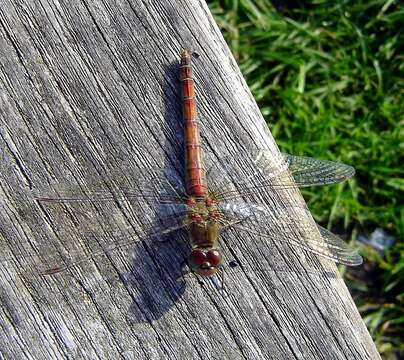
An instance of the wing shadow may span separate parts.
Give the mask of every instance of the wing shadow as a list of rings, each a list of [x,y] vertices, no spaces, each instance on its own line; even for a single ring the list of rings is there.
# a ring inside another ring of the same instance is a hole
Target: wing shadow
[[[137,246],[131,260],[130,271],[124,274],[125,287],[136,289],[136,295],[133,302],[128,311],[128,319],[133,323],[156,320],[163,316],[184,293],[186,288],[186,283],[182,271],[181,266],[190,250],[190,245],[185,237],[181,235],[181,231],[176,231],[165,236],[165,238],[156,239],[147,234],[145,238],[151,240],[144,242],[144,246]],[[163,172],[175,170],[181,179],[184,179],[184,171],[183,130],[179,74],[179,65],[176,60],[168,66],[165,72],[163,88],[164,98],[164,110],[165,128],[169,130],[164,147],[166,153],[164,166],[162,168]],[[151,260],[147,262],[143,261],[147,258]],[[154,220],[158,226],[158,219]],[[158,215],[160,210],[156,209]]]

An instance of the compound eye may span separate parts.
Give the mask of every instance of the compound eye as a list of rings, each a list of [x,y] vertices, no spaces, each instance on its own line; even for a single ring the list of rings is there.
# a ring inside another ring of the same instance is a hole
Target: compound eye
[[[206,258],[206,253],[200,250],[193,250],[191,253],[189,258],[190,264],[193,267],[199,267],[204,263],[206,262],[207,256]]]
[[[220,252],[217,250],[210,250],[206,255],[208,261],[212,266],[216,266],[215,267],[220,265],[222,261],[222,257]]]

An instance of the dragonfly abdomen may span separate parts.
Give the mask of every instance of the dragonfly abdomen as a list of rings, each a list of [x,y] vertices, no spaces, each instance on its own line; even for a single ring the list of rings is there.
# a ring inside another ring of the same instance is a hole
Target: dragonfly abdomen
[[[203,162],[202,153],[197,115],[195,95],[191,61],[192,53],[188,50],[183,50],[181,54],[180,73],[182,92],[182,100],[184,127],[185,158],[186,174],[186,188],[188,196],[203,197],[207,196],[207,187],[206,174]]]

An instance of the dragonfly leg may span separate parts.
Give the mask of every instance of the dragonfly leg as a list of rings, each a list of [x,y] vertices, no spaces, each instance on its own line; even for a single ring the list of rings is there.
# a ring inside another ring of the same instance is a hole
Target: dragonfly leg
[[[186,281],[185,276],[186,275],[190,273],[190,268],[189,268],[187,260],[186,259],[182,261],[180,265],[181,275],[181,286],[179,290],[179,294],[183,292],[186,285]]]
[[[190,273],[191,271],[189,266],[188,263],[187,259],[186,259],[182,261],[180,265],[181,273],[182,278],[185,280],[184,276]]]
[[[224,291],[225,289],[225,270],[224,266],[220,266],[215,276],[211,277],[210,280],[218,291]]]
[[[220,290],[222,290],[222,292],[225,288],[225,267],[221,266],[219,270],[221,279],[221,286]]]

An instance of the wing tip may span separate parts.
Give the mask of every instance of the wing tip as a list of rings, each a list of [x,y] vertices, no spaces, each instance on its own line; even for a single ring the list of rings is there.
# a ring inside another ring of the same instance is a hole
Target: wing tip
[[[356,172],[355,168],[353,166],[344,164],[347,169],[346,172],[346,179],[349,179],[353,177],[354,175],[355,177]]]
[[[348,266],[359,266],[363,264],[363,257],[355,251],[352,258],[349,262]]]

